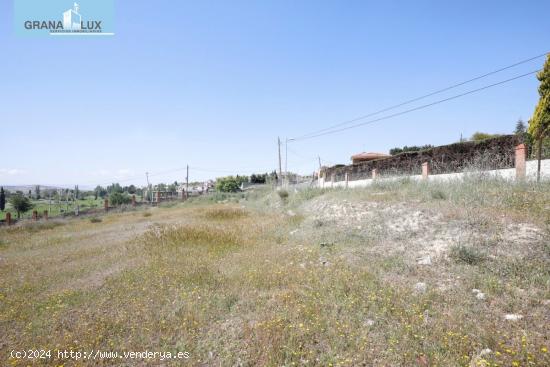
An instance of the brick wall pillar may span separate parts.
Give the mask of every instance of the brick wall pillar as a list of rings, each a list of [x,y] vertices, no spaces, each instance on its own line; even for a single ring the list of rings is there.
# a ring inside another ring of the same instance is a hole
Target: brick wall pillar
[[[5,218],[7,225],[11,225],[12,223],[11,217],[11,213],[10,212],[6,212]]]
[[[349,175],[347,171],[345,174],[345,188],[348,188],[349,180]]]
[[[33,210],[32,214],[32,218],[34,221],[38,220],[38,212],[37,210]]]
[[[515,147],[515,163],[516,175],[516,179],[520,180],[525,179],[526,175],[526,148],[525,144],[522,143]]]
[[[372,172],[372,179],[375,179],[379,177],[379,173],[377,169],[373,169]]]
[[[43,216],[45,220],[48,220],[48,216],[49,214],[48,210],[44,210],[43,212]]]
[[[131,200],[132,198],[132,202],[131,202],[133,207],[137,206],[136,205],[136,198],[135,194],[133,194]]]
[[[104,210],[107,211],[108,211],[109,207],[109,202],[108,198],[105,198],[104,203]]]
[[[429,164],[428,162],[424,162],[423,164],[422,162],[422,177],[423,179],[427,179],[430,174],[430,169]]]

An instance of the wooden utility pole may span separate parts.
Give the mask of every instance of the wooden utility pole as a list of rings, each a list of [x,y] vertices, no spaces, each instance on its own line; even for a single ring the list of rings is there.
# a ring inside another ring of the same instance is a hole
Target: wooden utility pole
[[[282,183],[282,172],[281,155],[281,142],[279,136],[278,139],[278,150],[279,168],[279,178],[278,180],[281,185]]]
[[[189,165],[187,165],[186,170],[186,197],[188,197],[189,189]]]

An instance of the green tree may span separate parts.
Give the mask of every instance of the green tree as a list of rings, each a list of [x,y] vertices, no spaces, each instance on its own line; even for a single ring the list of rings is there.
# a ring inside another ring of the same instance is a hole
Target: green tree
[[[266,173],[264,174],[252,174],[250,177],[250,183],[255,184],[265,184],[267,180],[268,174]]]
[[[113,183],[113,184],[109,186],[108,185],[106,189],[109,194],[116,193],[122,193],[123,191],[123,190],[119,183]]]
[[[476,132],[471,136],[470,140],[473,141],[480,141],[497,137],[502,136],[498,134],[492,134],[480,132]]]
[[[5,193],[3,187],[0,187],[0,211],[4,212],[6,200]]]
[[[107,194],[108,193],[106,189],[103,187],[99,185],[94,189],[94,196],[96,200],[99,197],[104,198]]]
[[[29,198],[19,193],[16,194],[10,197],[9,201],[12,206],[17,213],[17,217],[20,218],[21,213],[24,213],[33,208],[33,204],[31,202]]]
[[[537,142],[537,158],[538,162],[537,171],[537,181],[540,181],[540,175],[542,152],[542,147],[544,138],[549,135],[550,131],[550,56],[549,54],[543,68],[537,75],[537,78],[540,82],[538,90],[540,97],[532,118],[529,123],[529,127],[528,131]]]
[[[417,146],[405,146],[402,148],[398,148],[400,147],[393,148],[389,150],[390,155],[394,155],[406,152],[413,152],[431,149],[434,145],[429,145]]]
[[[35,188],[35,196],[38,201],[41,197],[41,194],[40,185],[36,185]]]
[[[527,129],[526,125],[525,124],[522,119],[519,119],[516,124],[516,126],[514,132],[517,135],[523,136],[526,133]]]
[[[109,195],[109,200],[111,204],[115,206],[119,206],[125,204],[129,204],[131,201],[131,197],[126,193],[115,192]]]
[[[173,193],[175,193],[177,190],[177,185],[175,184],[171,184],[167,186],[167,191]]]
[[[216,190],[222,192],[236,192],[240,190],[241,179],[242,178],[238,177],[229,176],[227,177],[218,178],[216,182]]]

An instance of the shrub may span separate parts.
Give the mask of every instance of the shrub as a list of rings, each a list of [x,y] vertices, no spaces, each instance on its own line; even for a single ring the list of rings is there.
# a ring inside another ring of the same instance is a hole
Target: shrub
[[[97,217],[92,217],[91,219],[90,217],[90,222],[93,223],[98,223],[102,222],[102,219]]]
[[[222,192],[236,192],[240,190],[240,184],[241,184],[240,180],[232,176],[227,176],[229,177],[218,178],[216,184],[216,190]]]
[[[143,215],[143,217],[148,217],[152,216],[152,213],[148,212],[144,212]]]
[[[471,246],[459,245],[452,247],[450,253],[451,258],[460,263],[465,263],[469,265],[476,265],[481,263],[486,260],[485,254],[479,250]]]
[[[127,193],[113,192],[115,193],[110,194],[109,199],[110,203],[114,206],[119,206],[124,204],[128,204],[131,202],[131,198]]]
[[[443,191],[439,190],[435,190],[431,192],[431,197],[434,199],[439,200],[443,200],[447,199],[447,196]]]
[[[277,191],[277,192],[279,196],[282,200],[286,200],[289,196],[289,195],[288,191],[284,190],[281,190]]]

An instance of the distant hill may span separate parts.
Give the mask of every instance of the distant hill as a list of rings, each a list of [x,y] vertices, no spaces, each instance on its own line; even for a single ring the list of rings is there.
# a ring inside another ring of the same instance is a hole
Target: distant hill
[[[27,192],[30,190],[34,191],[36,185],[4,185],[6,186],[2,186],[5,190],[10,192],[14,192],[18,191]],[[63,187],[57,186],[56,186],[39,185],[41,190],[49,190],[53,189],[55,190],[60,189]]]

